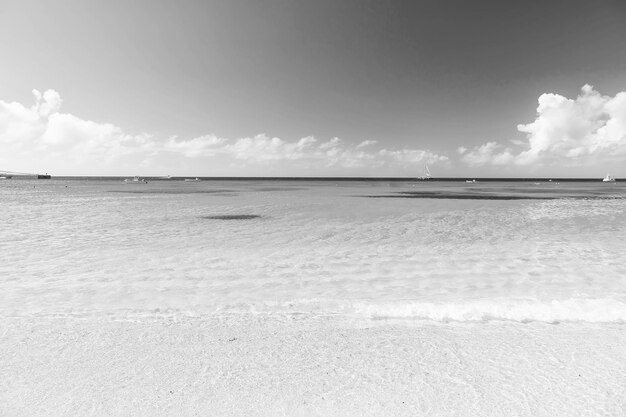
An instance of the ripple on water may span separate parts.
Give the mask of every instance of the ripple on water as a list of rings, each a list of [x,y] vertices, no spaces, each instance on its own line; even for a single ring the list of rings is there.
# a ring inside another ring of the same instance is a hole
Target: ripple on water
[[[251,214],[236,214],[234,215],[217,215],[201,216],[202,219],[215,220],[249,220],[263,217],[261,215]]]

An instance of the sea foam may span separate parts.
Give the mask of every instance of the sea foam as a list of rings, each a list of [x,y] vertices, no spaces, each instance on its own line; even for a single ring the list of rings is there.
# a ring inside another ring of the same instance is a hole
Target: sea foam
[[[505,320],[520,322],[538,321],[551,323],[564,321],[573,322],[618,323],[626,323],[626,303],[611,299],[570,299],[545,302],[534,300],[487,300],[441,303],[423,303],[419,302],[391,303],[355,303],[353,307],[356,314],[375,319],[423,319],[437,321],[457,321],[461,322],[470,321]]]

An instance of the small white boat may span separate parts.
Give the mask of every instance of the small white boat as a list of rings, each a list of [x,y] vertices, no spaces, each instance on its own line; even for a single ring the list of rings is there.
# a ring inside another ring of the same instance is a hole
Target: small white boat
[[[12,178],[12,176],[4,175],[2,176],[0,176],[0,180],[7,180]]]
[[[467,180],[465,181],[466,183],[471,184],[476,183],[476,180],[474,179],[472,180]]]
[[[424,168],[423,175],[417,178],[420,180],[430,180],[432,177],[429,169],[427,164],[424,164]]]
[[[136,176],[131,179],[130,178],[124,179],[124,183],[131,184],[147,184],[147,181],[137,176]]]
[[[199,181],[201,180],[197,177],[192,179],[190,178],[184,179],[184,181],[191,182]]]
[[[614,182],[616,181],[615,178],[610,175],[610,173],[607,173],[607,174],[603,179],[602,181],[605,182]]]

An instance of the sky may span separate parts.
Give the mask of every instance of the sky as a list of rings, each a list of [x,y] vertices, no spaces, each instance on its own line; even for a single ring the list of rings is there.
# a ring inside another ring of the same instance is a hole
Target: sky
[[[554,0],[550,1],[456,0],[335,0],[123,1],[62,0],[56,1],[0,0],[0,171],[47,173],[58,175],[283,176],[412,177],[422,175],[426,163],[434,177],[603,177],[607,171],[620,178],[626,175],[626,1]]]

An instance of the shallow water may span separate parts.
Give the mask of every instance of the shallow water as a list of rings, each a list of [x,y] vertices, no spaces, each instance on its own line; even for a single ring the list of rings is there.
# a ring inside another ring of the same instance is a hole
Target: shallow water
[[[0,182],[0,200],[3,214],[0,229],[0,314],[5,316],[102,314],[125,317],[158,314],[194,316],[229,312],[257,312],[282,314],[341,315],[363,317],[471,321],[477,320],[625,322],[626,318],[626,253],[622,250],[626,234],[626,188],[625,184],[488,182],[471,184],[449,182],[207,181],[152,181],[148,184],[124,184],[119,180],[74,180],[41,181],[13,180]]]

